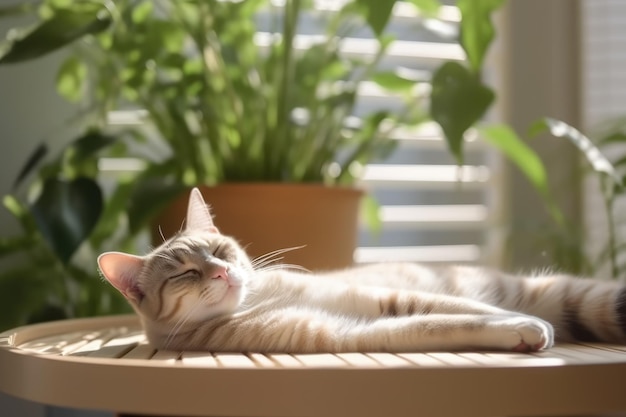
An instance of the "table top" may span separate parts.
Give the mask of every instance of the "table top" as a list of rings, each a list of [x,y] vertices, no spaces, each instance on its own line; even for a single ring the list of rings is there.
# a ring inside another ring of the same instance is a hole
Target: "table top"
[[[59,321],[22,327],[0,334],[0,391],[29,400],[60,406],[112,410],[129,413],[186,415],[263,416],[416,415],[422,413],[429,416],[538,415],[625,411],[626,346],[602,344],[561,344],[547,351],[532,354],[492,352],[362,353],[289,355],[283,354],[184,352],[154,350],[147,342],[136,317],[131,315]]]

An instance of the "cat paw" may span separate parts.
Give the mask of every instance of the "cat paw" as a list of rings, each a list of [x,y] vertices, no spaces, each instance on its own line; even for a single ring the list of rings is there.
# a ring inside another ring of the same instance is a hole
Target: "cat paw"
[[[514,315],[498,320],[496,326],[501,338],[499,342],[500,346],[505,349],[517,352],[533,352],[552,347],[554,343],[554,329],[550,324],[540,319],[534,317],[519,315]]]

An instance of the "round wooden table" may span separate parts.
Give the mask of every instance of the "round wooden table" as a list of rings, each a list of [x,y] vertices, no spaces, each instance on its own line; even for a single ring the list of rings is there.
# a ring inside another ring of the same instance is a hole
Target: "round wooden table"
[[[157,351],[148,345],[135,316],[114,316],[110,317],[62,321],[26,326],[0,334],[0,391],[21,398],[56,406],[106,410],[145,415],[206,416],[360,416],[490,416],[583,415],[626,411],[626,346],[587,344],[559,345],[549,351],[531,354],[476,352],[453,353],[439,352],[398,354],[366,353],[296,355],[280,354],[226,354],[218,353]]]

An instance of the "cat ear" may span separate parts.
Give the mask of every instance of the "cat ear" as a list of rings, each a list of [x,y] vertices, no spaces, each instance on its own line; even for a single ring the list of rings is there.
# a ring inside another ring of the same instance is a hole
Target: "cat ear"
[[[194,188],[191,192],[188,204],[186,222],[186,230],[203,231],[207,231],[213,233],[219,233],[218,229],[214,226],[210,212],[198,188]]]
[[[129,300],[137,302],[141,301],[144,295],[137,283],[138,277],[144,265],[144,260],[140,257],[119,252],[108,252],[101,254],[98,258],[98,265],[104,277]]]

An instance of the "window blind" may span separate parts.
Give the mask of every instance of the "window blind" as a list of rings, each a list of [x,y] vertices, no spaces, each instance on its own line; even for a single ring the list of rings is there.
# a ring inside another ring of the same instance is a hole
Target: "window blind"
[[[626,3],[618,0],[581,0],[582,51],[582,81],[583,85],[582,114],[585,133],[603,122],[616,117],[626,118],[626,74],[623,70],[626,59],[626,34],[624,30],[626,23]],[[605,248],[607,224],[604,205],[596,176],[587,176],[584,186],[584,206],[586,241],[590,254],[597,255]],[[613,160],[624,154],[624,148],[606,148],[602,150]],[[616,201],[615,212],[620,213],[626,209],[626,202],[623,198]],[[617,235],[619,241],[626,241],[626,231],[623,224],[618,228]],[[609,276],[608,266],[604,269],[596,272],[598,276]]]
[[[465,164],[459,168],[447,149],[442,133],[435,123],[429,122],[412,129],[395,130],[393,137],[398,143],[396,150],[388,159],[373,162],[365,168],[362,184],[374,197],[380,205],[381,231],[373,234],[364,224],[361,229],[360,245],[355,254],[356,262],[397,261],[473,263],[481,261],[489,216],[487,195],[490,178],[485,149],[472,137],[467,137]],[[443,4],[436,19],[423,16],[409,2],[398,2],[388,27],[397,39],[389,50],[389,56],[381,63],[383,68],[401,68],[430,80],[434,70],[446,60],[461,61],[466,57],[457,41],[460,13],[451,0]],[[363,110],[372,110],[383,101],[393,100],[393,96],[376,89],[362,91]],[[425,84],[422,94],[427,99],[430,85]]]

